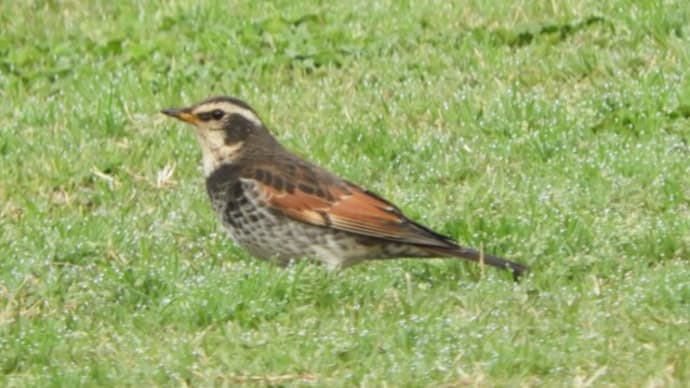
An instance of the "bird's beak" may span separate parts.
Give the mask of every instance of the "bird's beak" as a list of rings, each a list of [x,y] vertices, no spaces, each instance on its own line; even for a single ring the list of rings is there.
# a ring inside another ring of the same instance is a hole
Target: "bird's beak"
[[[170,108],[172,109],[165,109],[160,112],[162,113],[175,118],[182,121],[192,124],[196,124],[199,120],[195,115],[190,112],[188,108],[178,109]]]

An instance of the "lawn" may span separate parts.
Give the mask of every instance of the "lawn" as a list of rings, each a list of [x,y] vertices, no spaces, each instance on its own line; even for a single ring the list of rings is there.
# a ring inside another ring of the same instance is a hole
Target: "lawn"
[[[48,1],[0,2],[0,279],[0,386],[210,386],[239,384],[341,386],[688,386],[690,381],[690,5],[687,1],[439,1],[405,2],[212,1],[91,2]],[[368,263],[335,273],[305,261],[286,270],[252,258],[226,238],[206,198],[198,145],[190,129],[158,113],[163,108],[181,106],[221,93],[250,102],[281,142],[297,153],[393,201],[411,217],[465,244],[530,265],[531,274],[517,283],[506,273],[455,260],[400,260]]]

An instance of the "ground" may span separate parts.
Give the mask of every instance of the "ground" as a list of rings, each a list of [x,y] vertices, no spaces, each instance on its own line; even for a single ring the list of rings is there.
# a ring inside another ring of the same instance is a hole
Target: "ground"
[[[0,386],[222,385],[247,384],[290,385],[436,386],[443,385],[688,386],[690,379],[690,7],[686,1],[464,1],[380,2],[212,1],[91,2],[71,1],[0,2],[0,352]],[[200,152],[190,129],[159,114],[160,109],[185,105],[219,93],[236,96],[252,104],[281,142],[297,153],[395,202],[411,217],[468,245],[530,265],[533,272],[518,283],[506,273],[458,261],[404,260],[370,263],[336,273],[307,262],[283,269],[255,260],[229,242],[210,209],[200,169]]]

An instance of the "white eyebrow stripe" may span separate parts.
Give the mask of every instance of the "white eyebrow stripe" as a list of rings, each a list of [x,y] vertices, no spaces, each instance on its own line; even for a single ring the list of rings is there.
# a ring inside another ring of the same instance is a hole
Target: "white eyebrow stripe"
[[[255,113],[248,109],[226,102],[213,102],[211,103],[205,103],[194,108],[192,112],[194,115],[204,112],[209,112],[218,109],[222,110],[229,115],[234,114],[238,114],[247,119],[253,122],[257,125],[262,125],[260,120]]]

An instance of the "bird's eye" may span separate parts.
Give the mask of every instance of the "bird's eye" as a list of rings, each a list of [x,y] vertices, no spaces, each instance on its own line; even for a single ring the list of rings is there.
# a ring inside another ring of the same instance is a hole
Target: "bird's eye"
[[[224,113],[222,110],[218,109],[215,110],[211,112],[211,117],[215,120],[219,120],[223,118],[224,114]]]

